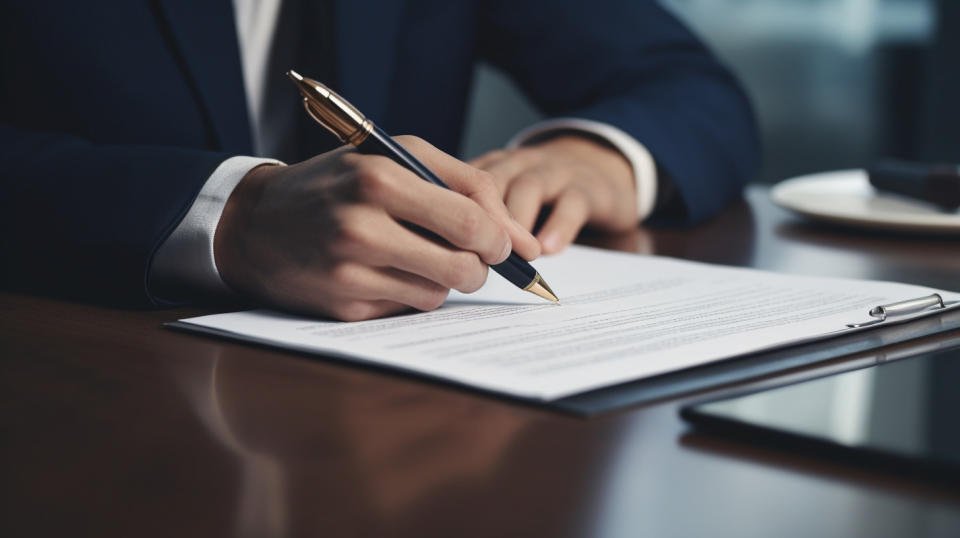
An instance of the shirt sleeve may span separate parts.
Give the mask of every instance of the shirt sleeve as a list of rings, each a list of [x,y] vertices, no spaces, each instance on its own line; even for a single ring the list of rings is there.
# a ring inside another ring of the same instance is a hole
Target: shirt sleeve
[[[578,118],[556,118],[537,123],[521,131],[510,140],[507,146],[511,148],[519,146],[553,131],[580,131],[600,138],[621,152],[631,165],[633,171],[639,221],[646,219],[653,211],[657,194],[657,169],[653,158],[647,148],[627,133],[618,128],[606,123]]]
[[[156,297],[169,301],[179,301],[198,293],[213,296],[227,296],[233,293],[223,281],[218,270],[214,254],[214,238],[219,221],[228,199],[236,186],[251,169],[264,164],[283,164],[276,160],[243,156],[236,156],[223,161],[214,171],[207,180],[185,216],[157,251],[150,266],[148,284],[149,292]]]

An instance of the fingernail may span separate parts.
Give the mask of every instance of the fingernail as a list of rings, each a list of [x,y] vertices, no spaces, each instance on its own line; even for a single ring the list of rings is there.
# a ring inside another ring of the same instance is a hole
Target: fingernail
[[[511,252],[512,248],[512,244],[508,241],[505,245],[503,250],[499,258],[500,262],[505,261],[509,256]]]
[[[552,233],[545,236],[541,241],[541,243],[545,252],[550,253],[556,252],[560,247],[560,239],[558,235]]]

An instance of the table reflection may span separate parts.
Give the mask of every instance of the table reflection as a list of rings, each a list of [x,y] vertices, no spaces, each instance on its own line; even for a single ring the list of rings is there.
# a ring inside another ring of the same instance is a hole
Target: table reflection
[[[594,484],[603,480],[609,438],[618,434],[618,426],[604,421],[590,422],[503,402],[397,375],[362,368],[325,365],[318,376],[312,360],[304,358],[298,374],[268,375],[263,371],[265,356],[258,360],[228,344],[202,347],[206,354],[180,364],[171,372],[195,415],[211,438],[237,460],[237,486],[234,519],[238,536],[281,536],[322,529],[334,536],[340,531],[357,535],[403,535],[427,521],[440,532],[462,534],[465,523],[476,516],[469,500],[479,495],[501,506],[497,518],[516,518],[516,524],[538,529],[555,525],[559,533],[590,522]],[[544,505],[524,506],[529,492],[542,490],[546,484],[554,484],[546,499],[555,520],[545,522]]]
[[[742,199],[713,219],[694,227],[683,229],[644,227],[617,234],[604,234],[586,231],[578,238],[578,242],[597,247],[648,255],[657,255],[724,264],[750,266],[754,258],[757,234],[757,222],[750,204]]]

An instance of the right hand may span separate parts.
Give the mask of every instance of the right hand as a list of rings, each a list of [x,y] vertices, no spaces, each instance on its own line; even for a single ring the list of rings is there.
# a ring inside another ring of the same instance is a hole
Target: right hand
[[[484,284],[489,266],[504,261],[512,249],[529,261],[540,254],[539,242],[510,216],[490,175],[458,160],[415,137],[396,137],[398,141],[442,178],[452,190],[435,187],[384,156],[363,155],[344,147],[290,166],[261,165],[248,173],[229,197],[215,235],[215,258],[222,278],[231,288],[269,306],[348,321],[370,319],[409,309],[430,310],[441,306],[451,288],[470,294]],[[443,246],[408,229],[400,222],[409,222],[433,232],[450,243]]]

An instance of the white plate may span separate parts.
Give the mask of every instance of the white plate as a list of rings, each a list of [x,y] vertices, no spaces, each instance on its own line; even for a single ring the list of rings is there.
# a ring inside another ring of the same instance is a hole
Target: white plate
[[[771,197],[777,205],[811,219],[864,228],[946,234],[960,234],[960,212],[945,212],[930,204],[876,191],[870,184],[865,170],[845,170],[798,177],[781,182],[771,189]]]

